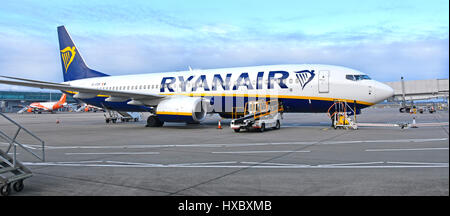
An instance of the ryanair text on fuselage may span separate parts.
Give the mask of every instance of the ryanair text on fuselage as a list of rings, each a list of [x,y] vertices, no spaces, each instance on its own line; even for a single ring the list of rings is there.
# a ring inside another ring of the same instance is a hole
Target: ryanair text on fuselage
[[[232,73],[228,73],[224,78],[221,74],[214,74],[212,81],[211,86],[209,85],[205,75],[198,76],[192,86],[191,91],[194,92],[200,87],[202,87],[204,91],[214,91],[218,90],[219,84],[223,90],[238,90],[241,86],[245,87],[249,90],[258,89],[262,89],[264,84],[263,81],[263,77],[265,72],[258,72],[256,78],[256,83],[252,84],[250,80],[248,72],[242,72],[235,82],[232,82],[231,83],[231,79]],[[192,75],[188,77],[180,76],[163,77],[161,81],[160,92],[174,92],[173,86],[178,79],[180,86],[180,92],[187,92],[187,83],[188,83],[194,80],[195,76]],[[285,71],[269,71],[268,74],[267,89],[274,89],[274,83],[278,84],[280,88],[284,89],[288,88],[285,80],[289,78],[289,72]],[[300,71],[295,73],[300,73],[307,72],[310,74],[314,74],[314,70],[310,71],[306,70],[304,71]],[[305,85],[314,77],[310,75],[310,79],[303,84]],[[230,86],[233,83],[232,87]]]

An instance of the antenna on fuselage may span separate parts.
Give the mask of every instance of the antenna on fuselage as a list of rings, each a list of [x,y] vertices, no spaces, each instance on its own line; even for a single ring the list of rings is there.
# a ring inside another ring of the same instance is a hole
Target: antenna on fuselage
[[[190,72],[192,72],[193,71],[191,67],[192,66],[188,66]]]

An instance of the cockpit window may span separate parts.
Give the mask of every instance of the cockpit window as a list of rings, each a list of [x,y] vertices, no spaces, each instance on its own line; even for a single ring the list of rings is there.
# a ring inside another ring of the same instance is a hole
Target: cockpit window
[[[371,78],[367,75],[346,75],[346,79],[355,81],[362,80],[371,80]]]
[[[370,80],[371,78],[367,75],[354,75],[357,81],[358,80]]]

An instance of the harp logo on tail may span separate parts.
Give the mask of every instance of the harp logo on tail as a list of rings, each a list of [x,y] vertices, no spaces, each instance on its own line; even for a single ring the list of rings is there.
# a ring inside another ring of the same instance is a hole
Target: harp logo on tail
[[[302,91],[306,85],[313,79],[315,75],[314,70],[305,70],[301,71],[295,72],[298,80],[301,86],[302,86]]]
[[[65,70],[66,74],[68,69],[68,68],[74,59],[76,53],[75,48],[75,46],[69,47],[69,46],[61,50],[61,57],[63,61]]]

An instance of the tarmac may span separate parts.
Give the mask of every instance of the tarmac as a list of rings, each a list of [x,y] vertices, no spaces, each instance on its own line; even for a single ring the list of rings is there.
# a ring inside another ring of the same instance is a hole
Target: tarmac
[[[213,115],[199,125],[179,123],[167,123],[161,128],[145,128],[145,118],[139,122],[106,124],[102,113],[6,114],[45,141],[46,162],[37,160],[21,149],[16,157],[33,171],[33,177],[25,180],[23,192],[12,192],[10,196],[182,196],[212,195],[225,196],[284,196],[376,196],[380,195],[395,196],[437,195],[449,196],[449,140],[448,111],[440,111],[436,113],[412,114],[399,113],[397,108],[366,108],[357,117],[358,122],[374,126],[361,126],[357,130],[333,129],[326,114],[285,113],[280,130],[269,130],[262,133],[254,131],[235,133],[229,126],[230,120],[221,119],[222,129],[217,129],[218,115]],[[40,153],[39,144],[21,131],[18,137],[20,142]],[[13,136],[17,128],[0,117],[0,129]],[[401,128],[392,124],[411,123],[415,117],[418,128]],[[0,149],[5,149],[8,145],[0,139]]]

